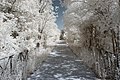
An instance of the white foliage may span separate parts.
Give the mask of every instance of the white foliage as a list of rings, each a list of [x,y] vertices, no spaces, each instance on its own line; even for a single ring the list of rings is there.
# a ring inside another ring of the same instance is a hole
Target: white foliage
[[[108,52],[108,57],[112,60],[114,59],[109,57],[111,54],[109,53],[118,53],[116,52],[115,52],[113,47],[116,47],[117,50],[117,45],[119,41],[117,43],[117,37],[119,37],[119,31],[117,27],[118,26],[119,28],[120,24],[120,19],[118,14],[120,13],[118,7],[119,9],[119,1],[117,0],[64,0],[65,3],[64,4],[66,5],[67,9],[64,14],[64,20],[65,24],[64,25],[65,29],[66,39],[69,45],[75,53],[79,55],[83,60],[83,61],[87,63],[87,65],[94,68],[98,74],[98,75],[102,77],[111,76],[106,73],[112,72],[110,73],[114,72],[112,70],[108,70],[104,68],[105,66],[100,65],[102,64],[106,65],[112,68],[113,66],[108,65],[107,63],[111,63],[109,61],[105,63],[101,61],[103,59],[106,57],[101,57],[102,52],[99,52],[98,49],[101,50],[103,49],[104,51]],[[119,64],[115,62],[114,62],[110,64]],[[103,56],[104,55],[107,54],[107,53],[103,52]],[[102,74],[106,76],[104,76],[100,75]],[[116,59],[118,58],[115,55]],[[117,76],[117,71],[116,74]],[[114,74],[113,76],[115,77]],[[114,34],[114,38],[113,36]],[[113,55],[111,56],[113,57]],[[107,60],[106,58],[105,60]]]
[[[5,60],[0,61],[0,66],[4,67],[6,66],[2,63],[7,63],[7,60],[9,60],[9,56],[14,55],[13,60],[13,67],[16,69],[12,72],[16,73],[14,75],[10,76],[10,70],[11,70],[9,65],[5,67],[8,67],[7,68],[4,72],[4,76],[0,76],[0,79],[4,80],[8,79],[7,78],[11,80],[13,79],[15,80],[22,79],[23,76],[25,80],[26,75],[30,73],[40,66],[40,63],[44,60],[51,49],[49,48],[47,48],[48,43],[51,44],[55,42],[55,41],[59,39],[60,32],[55,23],[56,19],[56,16],[53,15],[55,14],[53,11],[52,1],[50,0],[41,0],[41,2],[38,1],[40,0],[15,0],[15,3],[14,0],[0,0],[0,59],[6,57]],[[28,62],[23,61],[23,62],[17,59],[21,52],[25,54],[25,50],[28,50],[28,53],[29,57]],[[30,64],[34,66],[30,67]],[[2,70],[1,67],[0,70]]]

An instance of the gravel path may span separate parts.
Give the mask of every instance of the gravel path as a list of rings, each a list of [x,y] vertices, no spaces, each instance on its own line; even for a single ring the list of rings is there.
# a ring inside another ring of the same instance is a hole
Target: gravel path
[[[68,47],[67,45],[63,44],[64,42],[63,43],[59,43],[55,48],[52,53],[48,56],[48,58],[38,70],[27,79],[30,80],[97,80],[94,73],[87,67],[84,65],[82,60],[80,60],[77,58],[75,56],[72,52]]]

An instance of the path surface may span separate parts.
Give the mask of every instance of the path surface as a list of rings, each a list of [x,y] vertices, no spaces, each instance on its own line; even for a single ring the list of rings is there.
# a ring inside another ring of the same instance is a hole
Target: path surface
[[[98,80],[95,78],[95,74],[87,67],[83,64],[82,60],[77,59],[70,49],[69,49],[67,45],[64,45],[64,42],[62,42],[58,44],[53,51],[48,57],[48,58],[38,70],[27,79],[30,80]]]

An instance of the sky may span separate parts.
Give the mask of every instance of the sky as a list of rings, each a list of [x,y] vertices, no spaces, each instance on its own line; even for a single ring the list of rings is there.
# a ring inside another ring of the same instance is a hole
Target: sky
[[[65,7],[62,6],[60,1],[58,0],[53,0],[54,12],[57,13],[58,13],[58,18],[57,16],[56,24],[57,24],[59,29],[63,29],[63,23],[64,25],[63,18],[63,14],[65,10]]]

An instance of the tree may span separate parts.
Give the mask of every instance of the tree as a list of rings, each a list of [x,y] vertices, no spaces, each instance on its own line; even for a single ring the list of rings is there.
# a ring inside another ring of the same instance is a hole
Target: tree
[[[117,17],[119,12],[117,8],[118,8],[118,0],[96,0],[65,0],[65,4],[67,4],[67,8],[68,8],[64,15],[65,27],[65,33],[67,34],[67,38],[66,38],[69,44],[76,53],[80,55],[83,60],[91,67],[94,68],[95,72],[98,73],[99,77],[111,79],[118,79],[118,66],[116,65],[119,65],[118,57],[117,49],[118,44],[116,41],[118,40],[119,42],[119,39],[117,39],[117,34],[119,34],[119,31],[117,31],[117,26],[119,26],[119,18]],[[79,47],[78,48],[78,50],[75,50],[75,46]],[[110,66],[113,65],[115,66]],[[114,56],[114,60],[113,58]]]
[[[42,63],[43,58],[46,57],[46,53],[51,52],[47,50],[49,48],[45,49],[50,38],[52,43],[53,42],[59,39],[59,33],[60,33],[55,22],[56,18],[55,14],[53,11],[52,0],[0,0],[0,41],[0,59],[6,57],[8,57],[4,59],[6,60],[0,61],[0,63],[4,63],[9,65],[6,66],[4,64],[0,64],[0,72],[0,73],[4,74],[1,76],[0,74],[0,79],[4,80],[8,79],[12,80],[13,79],[22,79],[26,80],[27,75],[36,69],[40,64],[40,60]],[[11,70],[11,66],[15,69],[13,70]],[[9,55],[11,59],[10,59],[12,62],[9,61]],[[11,73],[15,73],[14,74],[10,74],[10,71],[11,71]],[[11,55],[14,55],[12,58]],[[4,69],[4,72],[1,71]],[[44,54],[44,56],[41,55]],[[33,64],[32,65],[32,66],[29,65]],[[52,35],[52,39],[51,37]],[[7,61],[8,59],[8,63]]]

